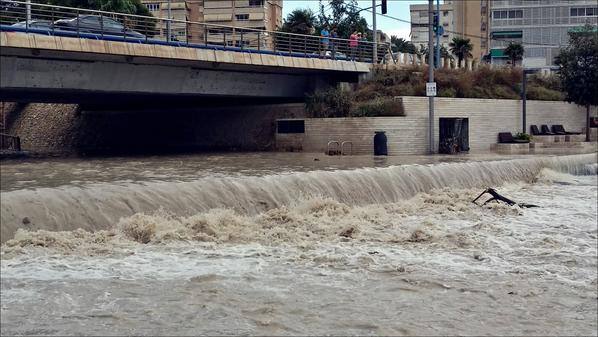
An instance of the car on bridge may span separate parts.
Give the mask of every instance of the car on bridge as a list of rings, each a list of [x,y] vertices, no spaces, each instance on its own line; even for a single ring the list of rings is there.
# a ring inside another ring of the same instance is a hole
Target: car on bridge
[[[12,27],[23,28],[29,28],[45,30],[52,30],[53,24],[53,22],[49,20],[32,20],[28,21],[24,21],[16,23],[11,25]]]
[[[77,31],[81,33],[88,33],[118,36],[123,36],[129,38],[144,39],[147,37],[140,33],[125,27],[120,22],[108,17],[97,15],[80,15],[77,17],[66,19],[61,19],[54,22],[54,27],[64,30],[73,31]]]

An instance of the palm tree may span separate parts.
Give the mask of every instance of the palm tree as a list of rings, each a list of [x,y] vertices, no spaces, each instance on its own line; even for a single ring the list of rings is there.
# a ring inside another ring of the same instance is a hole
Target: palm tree
[[[473,56],[471,53],[473,46],[470,41],[470,39],[466,38],[455,37],[449,44],[450,50],[458,59],[458,67],[461,68],[462,60],[466,59]]]
[[[391,43],[392,51],[395,52],[407,53],[412,54],[416,54],[416,49],[413,43],[402,38],[398,38],[397,36],[392,35],[391,38]]]
[[[504,50],[504,54],[508,56],[510,58],[512,67],[515,67],[517,61],[522,60],[524,53],[524,48],[522,44],[517,42],[510,42],[506,49]]]
[[[281,29],[281,31],[285,32],[308,35],[313,34],[315,25],[317,20],[315,14],[309,9],[296,9],[288,14]]]

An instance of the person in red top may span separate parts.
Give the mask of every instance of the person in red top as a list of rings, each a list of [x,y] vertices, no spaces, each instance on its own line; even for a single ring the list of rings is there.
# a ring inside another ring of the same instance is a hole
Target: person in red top
[[[354,61],[355,61],[356,52],[358,47],[359,36],[357,32],[357,30],[350,35],[349,41],[349,45],[351,53],[351,60]]]

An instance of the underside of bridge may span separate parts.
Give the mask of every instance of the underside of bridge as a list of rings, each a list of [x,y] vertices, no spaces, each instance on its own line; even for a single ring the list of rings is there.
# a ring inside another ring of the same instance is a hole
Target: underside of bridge
[[[339,82],[357,82],[358,73],[239,64],[166,59],[130,56],[5,47],[0,52],[0,80],[1,84],[0,101],[82,103],[113,106],[126,105],[184,105],[206,104],[212,106],[296,102],[303,101],[306,94]]]

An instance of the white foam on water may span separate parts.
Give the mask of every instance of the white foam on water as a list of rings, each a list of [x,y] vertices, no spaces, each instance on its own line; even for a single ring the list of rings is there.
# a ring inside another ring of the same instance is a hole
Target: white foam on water
[[[363,200],[340,201],[327,195],[295,197],[282,205],[257,212],[244,212],[231,208],[214,208],[182,216],[166,209],[124,217],[108,228],[92,232],[81,230],[58,232],[21,230],[1,247],[3,334],[34,333],[41,327],[43,334],[58,334],[75,331],[85,334],[127,333],[154,334],[395,334],[590,334],[597,329],[597,176],[584,173],[585,160],[577,159],[567,162],[520,164],[514,178],[501,178],[497,190],[515,201],[536,204],[537,208],[517,208],[494,202],[481,207],[470,202],[482,190],[469,182],[434,173],[429,187],[412,187],[413,195],[386,202],[363,203],[380,197],[357,191]],[[351,172],[330,172],[339,182],[356,179],[353,188],[362,186]],[[385,172],[365,170],[374,175],[393,173],[391,168]],[[469,172],[465,175],[477,176],[491,174]],[[455,167],[442,165],[456,175]],[[35,327],[23,323],[35,321]]]

